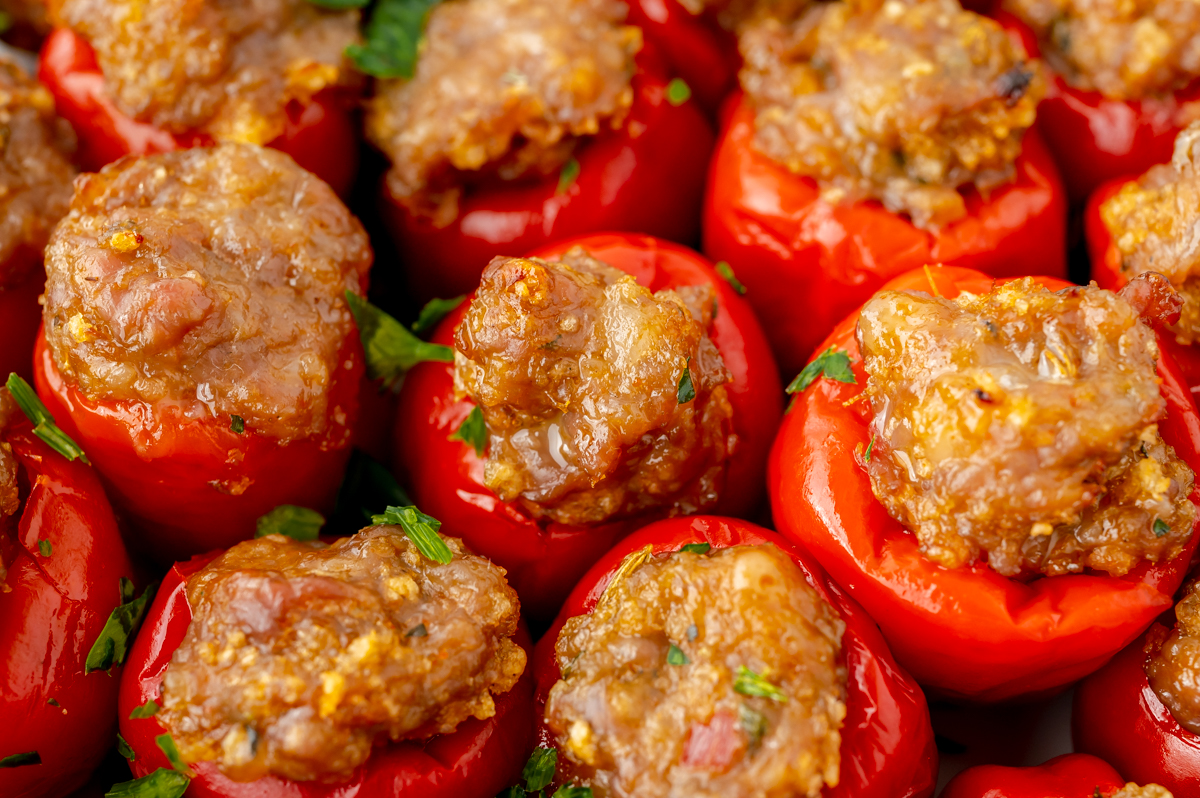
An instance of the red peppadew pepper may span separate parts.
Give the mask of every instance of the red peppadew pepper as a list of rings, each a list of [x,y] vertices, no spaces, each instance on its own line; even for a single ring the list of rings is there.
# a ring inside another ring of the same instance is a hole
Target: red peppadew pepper
[[[1085,754],[1069,754],[1054,758],[1037,767],[1010,767],[987,765],[970,768],[957,775],[945,788],[941,798],[1088,798],[1105,797],[1120,790],[1126,783],[1115,769],[1102,760]]]
[[[966,198],[967,216],[935,232],[920,229],[875,201],[836,205],[822,200],[816,180],[798,176],[754,148],[755,114],[743,95],[730,100],[710,170],[703,214],[704,251],[712,260],[728,262],[748,289],[746,296],[763,323],[783,374],[794,374],[834,326],[892,278],[930,262],[975,268],[1000,277],[1027,274],[1066,275],[1066,197],[1053,160],[1035,127],[1026,132],[1012,182],[992,191],[986,199],[973,191]]]
[[[473,410],[471,402],[455,400],[451,363],[422,363],[408,374],[400,399],[394,438],[394,461],[411,486],[413,499],[422,509],[440,520],[473,550],[505,568],[528,616],[549,620],[578,579],[615,542],[648,521],[636,518],[583,527],[537,522],[514,504],[502,502],[483,483],[484,461],[467,442],[448,439]],[[749,307],[700,255],[682,247],[646,236],[630,234],[602,234],[564,241],[532,254],[552,259],[579,245],[599,260],[633,275],[639,283],[653,291],[680,286],[712,284],[717,290],[718,309],[710,334],[732,377],[727,386],[733,410],[733,424],[740,441],[730,461],[719,509],[734,516],[753,512],[761,496],[766,457],[781,411],[781,392],[776,369],[763,334]],[[432,338],[435,343],[453,344],[453,331],[467,308],[465,304],[444,320]]]
[[[8,571],[0,589],[0,685],[0,760],[35,753],[39,763],[0,767],[0,793],[8,798],[49,798],[65,795],[83,784],[115,743],[119,662],[114,657],[112,674],[99,670],[86,673],[88,658],[115,607],[125,602],[122,580],[134,575],[108,502],[94,470],[81,460],[70,461],[34,436],[30,424],[23,421],[0,431],[0,441],[10,446],[18,463],[21,506],[15,516],[0,518],[0,558]]]
[[[1079,685],[1073,705],[1073,739],[1077,749],[1103,758],[1112,763],[1128,778],[1140,783],[1151,782],[1162,785],[1178,796],[1191,796],[1200,793],[1200,737],[1180,725],[1150,686],[1144,667],[1148,655],[1147,641],[1155,638],[1160,645],[1170,631],[1157,622],[1147,633],[1118,654],[1106,665]]]
[[[59,373],[43,334],[38,335],[34,366],[36,390],[63,430],[82,446],[103,477],[114,503],[133,521],[139,545],[156,560],[167,562],[236,543],[254,536],[257,519],[279,505],[293,504],[331,512],[351,449],[346,440],[336,445],[323,437],[306,437],[283,444],[250,428],[235,432],[227,419],[208,416],[194,420],[135,401],[91,400]],[[350,366],[336,371],[329,389],[330,406],[342,406],[352,419],[356,413],[357,393],[365,370],[360,342],[355,335],[345,342],[340,360]]]
[[[446,227],[438,227],[429,219],[414,214],[385,191],[380,210],[399,249],[411,265],[409,281],[421,300],[469,293],[477,286],[482,271],[493,256],[504,253],[523,253],[557,240],[608,230],[641,232],[674,241],[689,242],[696,238],[704,172],[713,144],[712,128],[695,102],[685,101],[675,104],[668,96],[667,71],[651,42],[636,55],[636,69],[632,83],[634,102],[621,130],[605,132],[581,144],[574,152],[577,171],[530,181],[488,183],[467,191],[460,203],[458,217]]]
[[[38,78],[54,96],[57,112],[72,125],[79,139],[78,160],[85,170],[93,171],[125,155],[142,155],[211,144],[209,137],[201,133],[174,134],[148,123],[138,121],[122,113],[106,94],[104,76],[100,69],[93,49],[84,38],[70,29],[58,28],[47,37],[40,52]],[[357,99],[340,90],[328,89],[320,92],[306,105],[293,100],[286,108],[287,119],[283,135],[268,144],[290,155],[301,166],[324,180],[341,196],[348,194],[358,170],[358,129],[351,112]]]
[[[1126,181],[1116,179],[1097,188],[1090,197],[1084,212],[1084,232],[1092,269],[1091,276],[1101,288],[1117,291],[1128,282],[1129,276],[1121,268],[1122,258],[1113,236],[1104,222],[1100,210],[1102,205],[1121,190]],[[1159,346],[1169,354],[1178,366],[1188,387],[1200,386],[1200,347],[1178,342],[1173,335],[1160,336]]]
[[[490,798],[518,775],[533,734],[532,696],[533,682],[528,670],[510,691],[495,697],[495,714],[486,721],[468,717],[454,732],[419,742],[399,742],[377,747],[347,782],[295,782],[274,775],[249,782],[236,782],[223,775],[213,762],[191,763],[192,777],[186,794],[191,798],[335,798],[348,795],[400,798],[417,795],[427,798]],[[137,757],[130,764],[135,776],[141,778],[161,768],[170,770],[173,766],[155,740],[166,731],[153,716],[130,718],[134,710],[160,698],[160,689],[167,666],[184,637],[193,617],[186,593],[187,578],[216,557],[215,553],[174,565],[165,578],[130,654],[121,684],[118,711],[121,733]],[[522,624],[514,640],[529,650],[528,635]]]
[[[616,546],[592,567],[571,593],[552,627],[537,645],[532,662],[535,675],[539,718],[550,690],[561,676],[554,654],[555,641],[568,618],[590,612],[626,556],[650,545],[654,554],[677,551],[686,544],[706,543],[716,549],[739,545],[775,544],[791,557],[823,599],[839,613],[847,626],[841,642],[848,672],[847,714],[841,729],[841,765],[839,786],[822,791],[823,798],[919,798],[932,795],[937,779],[937,756],[925,698],[913,680],[895,663],[873,622],[862,609],[828,578],[808,553],[772,532],[745,521],[711,516],[667,519],[645,527]],[[553,739],[543,724],[539,733],[542,745],[553,746]]]
[[[628,23],[642,28],[646,38],[654,42],[668,63],[672,73],[684,80],[700,104],[711,114],[715,112],[721,101],[735,86],[740,63],[736,36],[719,24],[717,8],[709,6],[700,14],[693,14],[678,0],[633,0],[629,5]]]
[[[1173,604],[1172,597],[1182,582],[1197,541],[1195,535],[1177,558],[1157,564],[1143,563],[1122,577],[1086,574],[1045,577],[1026,582],[1005,578],[982,563],[958,569],[945,569],[920,553],[916,537],[890,515],[874,496],[869,476],[856,460],[855,448],[869,446],[870,407],[867,402],[845,403],[861,393],[866,380],[855,335],[857,312],[841,323],[821,346],[849,352],[858,385],[820,379],[799,395],[785,417],[769,463],[768,485],[778,531],[810,549],[834,580],[845,587],[879,625],[899,662],[924,686],[949,697],[974,701],[993,701],[1052,692],[1096,670]],[[1200,468],[1200,417],[1178,369],[1165,353],[1157,365],[1168,413],[1158,427],[1164,439],[1193,470]],[[885,289],[926,291],[951,299],[962,292],[987,293],[994,279],[974,270],[945,267],[917,270],[887,283]],[[1067,286],[1060,280],[1037,278],[1048,289]]]
[[[1170,160],[1176,136],[1190,120],[1185,114],[1185,107],[1200,98],[1200,81],[1169,95],[1135,100],[1110,100],[1097,91],[1085,91],[1071,87],[1064,78],[1048,70],[1047,94],[1038,107],[1039,127],[1060,170],[1072,202],[1082,202],[1104,181],[1141,174],[1152,165]],[[1021,41],[1030,57],[1041,58],[1042,54],[1034,30],[1009,12],[999,11],[994,14],[995,19]]]

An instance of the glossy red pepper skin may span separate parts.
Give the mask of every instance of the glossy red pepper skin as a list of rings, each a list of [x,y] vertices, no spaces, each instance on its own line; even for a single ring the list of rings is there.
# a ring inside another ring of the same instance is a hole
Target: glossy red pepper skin
[[[1155,164],[1170,161],[1176,136],[1188,122],[1184,107],[1200,98],[1200,80],[1170,95],[1130,101],[1108,99],[1098,92],[1075,89],[1047,66],[1050,77],[1046,96],[1038,106],[1039,126],[1058,165],[1072,202],[1081,203],[1103,182],[1122,177],[1136,176]],[[1041,50],[1033,29],[1009,12],[999,11],[993,15],[1011,34],[1020,39],[1030,57],[1042,58]]]
[[[1173,604],[1172,597],[1182,582],[1197,542],[1195,535],[1179,557],[1156,565],[1143,563],[1122,578],[1087,574],[1046,577],[1024,583],[1003,577],[982,563],[958,569],[945,569],[921,555],[915,536],[889,515],[875,497],[866,471],[856,462],[855,451],[869,446],[869,402],[844,403],[862,392],[866,379],[855,335],[858,313],[842,322],[822,346],[849,351],[858,385],[820,379],[797,398],[785,417],[770,458],[768,484],[777,527],[784,536],[805,545],[878,623],[896,658],[928,691],[957,700],[987,702],[1051,693],[1095,671]],[[1200,468],[1200,416],[1176,366],[1164,353],[1158,370],[1168,411],[1159,428],[1165,440],[1192,469]],[[987,293],[994,278],[971,270],[946,267],[915,271],[889,282],[886,289],[930,291],[932,279],[940,296],[953,297],[964,291]],[[1064,281],[1038,278],[1049,289],[1065,287]],[[1193,502],[1200,500],[1199,489],[1190,495]]]
[[[692,14],[677,0],[630,0],[627,22],[642,28],[645,38],[653,42],[666,60],[672,73],[685,81],[702,107],[711,115],[715,113],[721,102],[735,87],[741,63],[736,35],[720,26],[715,8],[709,7],[700,15]]]
[[[936,233],[916,228],[906,217],[889,212],[875,201],[836,206],[821,200],[815,179],[800,177],[754,149],[754,111],[740,94],[729,105],[710,170],[703,219],[704,252],[714,261],[727,261],[748,290],[747,297],[768,333],[779,366],[786,376],[794,375],[837,323],[872,296],[887,281],[911,269],[936,262],[973,268],[998,276],[1025,274],[1066,275],[1066,196],[1051,157],[1035,128],[1025,134],[1023,151],[1015,163],[1015,181],[993,191],[986,200],[973,192],[967,199],[968,216]]]
[[[119,665],[111,674],[99,671],[84,675],[86,659],[113,609],[121,603],[119,580],[134,575],[109,504],[94,470],[81,461],[68,461],[33,435],[30,423],[23,422],[0,432],[0,440],[10,445],[22,471],[22,508],[15,517],[0,520],[0,551],[9,569],[0,598],[0,756],[37,751],[43,764],[0,770],[0,794],[10,798],[57,798],[83,785],[114,743]],[[38,547],[41,540],[50,542],[49,556],[44,556]]]
[[[560,674],[553,649],[565,620],[592,611],[625,556],[651,545],[654,553],[673,552],[690,543],[709,543],[715,550],[738,545],[774,544],[788,554],[803,571],[809,584],[840,614],[847,626],[841,643],[848,672],[847,715],[841,728],[841,778],[837,787],[822,791],[823,798],[924,798],[932,795],[937,779],[937,755],[925,697],[914,681],[895,663],[873,621],[848,595],[829,579],[809,553],[768,530],[742,520],[712,516],[667,519],[645,527],[618,544],[592,567],[571,593],[550,630],[540,641],[534,655],[538,718],[542,718],[545,700]],[[543,723],[539,725],[540,744],[553,747],[553,737]]]
[[[173,134],[149,123],[140,122],[122,113],[105,93],[105,80],[90,44],[71,29],[58,28],[47,37],[40,52],[38,78],[54,96],[58,114],[72,125],[79,140],[78,160],[85,169],[91,172],[127,154],[140,155],[213,144],[209,136],[199,133]],[[285,133],[268,145],[290,155],[301,166],[324,180],[342,197],[349,192],[358,169],[358,131],[351,110],[356,99],[337,89],[319,92],[308,104],[290,103],[286,110]]]
[[[0,279],[0,342],[0,380],[7,379],[8,373],[15,372],[27,380],[31,379],[34,343],[41,323],[42,310],[38,300],[44,288],[45,275],[40,263],[30,273],[13,284],[6,284]]]
[[[1180,725],[1149,685],[1145,671],[1147,637],[1157,637],[1160,643],[1170,631],[1157,622],[1151,629],[1078,686],[1073,705],[1073,738],[1076,749],[1101,757],[1112,763],[1127,779],[1140,783],[1157,783],[1179,796],[1200,795],[1200,737]]]
[[[1098,794],[1107,795],[1122,788],[1126,782],[1114,768],[1099,758],[1083,754],[1068,754],[1054,758],[1037,767],[1009,767],[989,765],[973,767],[961,772],[946,787],[940,798],[1093,798]]]
[[[501,502],[483,483],[484,462],[468,444],[448,439],[474,407],[470,402],[454,398],[451,364],[425,363],[410,371],[400,397],[394,441],[394,465],[411,486],[413,500],[426,512],[442,521],[448,534],[462,537],[471,549],[505,568],[527,616],[548,622],[582,574],[615,542],[647,522],[646,517],[578,528],[557,523],[538,524],[515,504]],[[781,413],[781,387],[765,338],[749,307],[700,255],[680,246],[646,236],[625,234],[598,234],[562,242],[534,254],[552,259],[579,244],[595,257],[634,276],[640,284],[654,291],[677,286],[711,284],[716,288],[719,306],[710,334],[733,378],[727,387],[734,414],[734,428],[741,441],[731,459],[719,509],[729,515],[747,515],[761,502],[766,459]],[[452,346],[454,330],[466,309],[465,304],[441,323],[432,340]]]
[[[436,736],[424,742],[410,741],[376,747],[368,759],[346,782],[296,782],[271,775],[251,782],[236,782],[222,775],[213,762],[190,763],[194,775],[187,792],[188,798],[452,798],[491,798],[519,775],[531,747],[534,730],[531,667],[508,693],[495,697],[495,715],[488,720],[468,719],[450,734]],[[186,594],[186,579],[217,556],[210,553],[173,566],[164,579],[142,629],[131,651],[120,686],[118,713],[121,733],[137,756],[130,766],[137,778],[171,765],[154,740],[166,731],[156,718],[130,719],[132,711],[152,699],[162,704],[161,683],[172,656],[183,640],[193,615]],[[523,623],[515,640],[528,651],[531,647]]]
[[[415,216],[384,189],[380,209],[400,252],[410,265],[409,282],[421,301],[473,292],[487,263],[496,255],[519,255],[558,240],[609,230],[638,232],[688,244],[696,238],[705,170],[714,140],[711,126],[695,101],[674,105],[665,96],[669,81],[657,50],[648,42],[637,56],[633,81],[634,103],[621,130],[604,132],[577,147],[574,157],[580,166],[577,178],[560,192],[558,174],[535,180],[491,182],[465,192],[458,217],[446,227],[436,228],[429,219]]]
[[[1091,277],[1100,287],[1117,291],[1129,281],[1121,267],[1121,255],[1115,244],[1115,240],[1101,216],[1100,209],[1104,202],[1116,194],[1127,181],[1115,180],[1099,186],[1089,199],[1084,212],[1084,232],[1092,269]],[[1172,357],[1179,368],[1187,385],[1193,389],[1200,387],[1200,346],[1178,342],[1171,334],[1160,336],[1160,346]]]
[[[39,334],[34,357],[35,384],[39,395],[59,425],[86,451],[104,481],[114,504],[131,522],[135,545],[161,563],[220,548],[254,536],[257,518],[282,504],[300,505],[331,514],[351,447],[348,439],[336,446],[315,438],[303,438],[284,444],[249,427],[241,434],[231,431],[229,418],[184,419],[135,401],[91,400],[58,372],[43,335]],[[329,407],[342,407],[352,429],[357,412],[357,394],[364,370],[361,346],[356,335],[345,343],[341,359],[351,367],[338,370],[330,389]]]

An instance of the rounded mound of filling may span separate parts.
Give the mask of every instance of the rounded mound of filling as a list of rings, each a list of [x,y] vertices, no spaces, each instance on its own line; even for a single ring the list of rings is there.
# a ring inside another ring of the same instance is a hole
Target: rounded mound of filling
[[[601,798],[683,798],[687,796],[817,796],[840,781],[840,727],[845,715],[846,671],[840,657],[844,621],[810,586],[795,563],[774,545],[733,547],[704,554],[686,551],[652,558],[647,549],[628,558],[591,613],[567,620],[554,649],[563,677],[550,691],[544,720],[571,764],[566,770]]]
[[[381,81],[367,114],[367,135],[393,162],[387,180],[392,195],[417,212],[444,226],[456,219],[463,183],[490,175],[506,179],[554,174],[568,161],[579,137],[621,127],[633,102],[634,55],[641,47],[641,29],[622,25],[628,7],[618,0],[458,0],[438,4],[430,13],[413,79]]]
[[[203,132],[217,140],[265,144],[283,134],[289,102],[307,103],[320,90],[340,85],[356,85],[360,79],[343,55],[345,48],[358,40],[359,11],[327,11],[307,0],[49,0],[51,18],[55,25],[72,29],[91,44],[105,80],[105,93],[125,115],[174,133]]]
[[[1113,237],[1121,256],[1121,269],[1128,278],[1151,271],[1165,275],[1176,288],[1183,301],[1183,309],[1179,322],[1170,328],[1180,343],[1190,344],[1200,340],[1200,243],[1195,232],[1200,226],[1200,147],[1200,122],[1192,124],[1177,137],[1171,163],[1152,167],[1144,176],[1128,184],[1100,206],[1101,218]]]
[[[193,418],[240,415],[248,428],[284,440],[325,434],[334,442],[348,436],[346,410],[329,401],[328,391],[339,370],[348,368],[343,348],[356,331],[344,292],[361,293],[372,256],[366,233],[329,187],[276,150],[231,144],[119,161],[79,180],[69,213],[54,233],[46,254],[45,333],[57,369],[93,400],[140,401]]]
[[[716,308],[716,291],[710,284],[651,293],[627,274],[592,258],[577,247],[558,261],[497,257],[485,269],[480,287],[456,332],[455,388],[481,408],[490,439],[484,483],[504,501],[519,501],[532,515],[568,524],[586,524],[653,511],[687,515],[715,505],[736,439],[732,431],[732,410],[724,384],[731,378],[708,334]]]
[[[271,774],[298,781],[344,779],[370,756],[374,744],[452,732],[467,717],[486,719],[495,713],[493,697],[511,689],[525,669],[526,653],[510,639],[518,628],[519,602],[500,568],[466,551],[459,540],[446,538],[454,558],[445,566],[424,558],[399,527],[377,526],[328,546],[298,542],[278,535],[241,543],[189,578],[186,590],[194,618],[164,675],[158,719],[172,735],[186,761],[213,761],[234,780],[249,781]]]
[[[1135,100],[1181,88],[1200,74],[1200,6],[1191,0],[1004,0],[1004,7],[1035,29],[1044,56],[1052,67],[1077,89],[1098,91],[1112,100]]]
[[[54,226],[67,211],[76,172],[69,159],[76,143],[70,125],[55,115],[53,99],[48,91],[15,64],[0,59],[0,289],[18,283],[28,275],[29,269],[40,265],[42,252]]]
[[[843,0],[815,4],[792,21],[763,14],[741,28],[740,46],[745,62],[740,81],[756,113],[756,148],[795,173],[817,179],[824,197],[833,202],[878,199],[892,212],[908,214],[918,227],[936,228],[963,217],[967,211],[960,189],[972,186],[984,192],[1011,179],[1025,129],[1031,126],[1045,85],[1037,62],[1029,62],[996,22],[960,8],[955,0]]]
[[[866,465],[875,495],[893,516],[916,534],[924,555],[947,567],[967,566],[984,554],[993,570],[1008,576],[1031,572],[1055,575],[1091,568],[1121,576],[1143,560],[1156,562],[1174,558],[1193,535],[1192,470],[1163,442],[1155,423],[1166,413],[1156,372],[1158,351],[1153,332],[1123,296],[1093,287],[1071,287],[1052,293],[1028,278],[999,286],[986,295],[963,294],[953,301],[916,292],[881,292],[863,308],[857,334],[868,377],[866,392],[874,411],[872,453]],[[1129,285],[1131,294],[1147,287],[1139,279]]]
[[[1194,733],[1200,734],[1200,582],[1193,582],[1175,608],[1176,627],[1154,652],[1152,642],[1145,669],[1150,686],[1180,725]]]

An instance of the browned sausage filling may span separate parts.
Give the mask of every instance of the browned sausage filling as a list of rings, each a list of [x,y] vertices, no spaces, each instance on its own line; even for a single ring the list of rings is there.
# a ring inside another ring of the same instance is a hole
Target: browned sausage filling
[[[486,269],[479,289],[456,332],[455,387],[480,407],[491,438],[484,483],[504,501],[519,501],[532,515],[570,524],[583,524],[654,511],[685,515],[710,507],[716,502],[735,441],[731,423],[732,411],[724,384],[731,378],[708,334],[716,308],[716,291],[710,284],[651,293],[627,274],[596,260],[577,247],[559,261],[497,257]]]
[[[544,718],[567,762],[566,772],[600,798],[769,795],[816,796],[839,782],[841,725],[845,715],[846,671],[840,655],[844,624],[837,612],[818,595],[792,560],[773,545],[733,547],[705,554],[684,551],[654,558],[644,551],[628,558],[591,613],[569,619],[559,635],[555,651],[563,676],[551,689]]]
[[[1149,683],[1158,697],[1182,727],[1200,735],[1200,582],[1192,582],[1175,608],[1176,626],[1165,640],[1148,640],[1148,655],[1145,667]]]
[[[57,368],[92,399],[141,401],[186,418],[240,415],[252,429],[285,440],[324,435],[334,445],[348,437],[346,410],[329,400],[328,391],[337,374],[348,366],[342,348],[356,332],[343,292],[361,293],[372,256],[366,233],[328,186],[275,150],[233,144],[119,161],[79,181],[69,214],[56,231],[46,254],[47,281],[44,315],[47,339]]]
[[[766,14],[741,28],[740,46],[745,62],[740,81],[756,113],[755,147],[796,174],[817,178],[824,197],[833,202],[877,198],[891,211],[908,214],[918,227],[936,228],[965,216],[964,196],[958,190],[973,186],[984,192],[1009,180],[1044,87],[1039,64],[1027,61],[996,22],[961,9],[955,0],[848,0],[815,4],[791,21]]]
[[[75,145],[74,135],[67,123],[55,115],[53,99],[49,92],[15,64],[0,59],[0,289],[21,282],[34,269],[40,267],[43,250],[54,226],[67,211],[76,172],[69,160]]]
[[[1136,99],[1169,92],[1185,85],[1200,74],[1200,6],[1190,0],[1127,0],[1121,3],[1110,0],[1004,0],[1004,7],[1025,21],[1035,30],[1044,56],[1052,67],[1072,86],[1085,90],[1096,90],[1112,100]]]
[[[871,454],[866,464],[875,495],[895,518],[915,533],[925,556],[947,567],[968,566],[983,555],[994,570],[1009,577],[1024,572],[1052,575],[1095,569],[1121,576],[1143,560],[1158,562],[1175,557],[1193,535],[1192,470],[1163,442],[1156,425],[1166,412],[1156,373],[1158,350],[1154,335],[1125,296],[1145,300],[1146,278],[1140,278],[1120,295],[1092,287],[1071,287],[1052,293],[1028,278],[1001,286],[984,295],[964,294],[954,301],[917,292],[881,292],[865,306],[857,329],[868,378],[866,392],[874,411]],[[1155,284],[1169,295],[1165,279]]]
[[[1121,255],[1121,268],[1128,279],[1148,271],[1158,272],[1169,278],[1183,300],[1183,310],[1179,322],[1171,327],[1178,341],[1187,344],[1200,340],[1200,243],[1194,233],[1200,223],[1200,155],[1196,146],[1200,139],[1200,121],[1190,126],[1179,135],[1171,163],[1153,167],[1141,178],[1129,183],[1101,206],[1101,215]]]
[[[246,782],[272,773],[293,780],[341,780],[368,759],[375,744],[448,733],[469,717],[488,718],[495,714],[493,697],[511,689],[525,668],[526,653],[512,641],[520,617],[518,600],[499,567],[467,551],[457,539],[445,539],[455,556],[446,566],[424,558],[398,527],[379,525],[328,546],[298,542],[276,535],[238,544],[187,580],[187,593],[194,617],[164,676],[159,719],[172,735],[186,761],[213,761],[229,777]]]
[[[1144,786],[1140,786],[1134,783],[1130,782],[1121,789],[1104,798],[1173,798],[1173,794],[1168,790],[1156,784],[1148,784]]]
[[[358,39],[359,11],[327,11],[306,0],[49,0],[52,21],[58,26],[70,28],[90,43],[104,76],[106,93],[123,114],[174,133],[201,131],[217,140],[264,144],[283,134],[288,102],[306,102],[323,89],[339,85],[356,85],[360,79],[343,55],[345,48]]]
[[[616,0],[449,0],[431,10],[413,80],[381,80],[367,115],[367,135],[393,162],[387,181],[392,195],[416,212],[431,217],[442,226],[455,220],[464,182],[489,175],[506,179],[557,174],[568,161],[579,138],[622,126],[634,99],[631,84],[635,54],[641,47],[641,29],[622,24],[628,8]]]

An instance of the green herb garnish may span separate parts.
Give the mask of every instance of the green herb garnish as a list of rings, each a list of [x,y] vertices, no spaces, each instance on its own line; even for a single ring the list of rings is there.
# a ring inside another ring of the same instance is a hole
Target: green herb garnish
[[[680,666],[690,664],[690,660],[682,650],[672,642],[669,647],[667,658],[667,664],[674,666]]]
[[[1153,531],[1156,537],[1162,537],[1170,531],[1170,525],[1161,519],[1156,518],[1153,523]]]
[[[564,165],[561,171],[556,191],[556,194],[560,195],[565,193],[573,186],[580,174],[581,168],[579,161],[575,158],[571,158]]]
[[[379,0],[364,30],[364,44],[353,44],[347,47],[345,53],[360,71],[377,78],[411,78],[414,73],[429,13],[440,0]]]
[[[303,542],[317,540],[326,519],[319,513],[311,509],[294,505],[280,505],[257,519],[255,538],[260,538],[273,534],[279,534]]]
[[[85,674],[98,670],[109,670],[114,666],[124,662],[133,639],[146,613],[150,601],[157,585],[149,585],[138,598],[133,598],[133,583],[124,577],[120,577],[121,603],[112,611],[97,639],[90,650],[85,665]]]
[[[787,388],[787,393],[792,394],[804,391],[820,376],[843,383],[856,384],[856,379],[850,367],[850,361],[848,353],[844,351],[838,351],[831,346],[806,365]]]
[[[130,762],[136,761],[136,753],[120,733],[117,733],[117,747],[118,753]]]
[[[465,442],[473,448],[478,456],[483,456],[488,442],[488,432],[480,406],[475,406],[455,431],[448,436],[448,440],[457,440]]]
[[[533,751],[523,769],[522,776],[525,782],[525,789],[530,793],[539,791],[550,785],[555,775],[557,763],[557,749],[550,747],[539,747]]]
[[[764,715],[743,703],[738,708],[739,723],[749,740],[749,749],[756,749],[766,732],[767,724]]]
[[[733,687],[735,691],[743,695],[754,697],[762,697],[781,703],[787,701],[787,696],[782,690],[760,675],[743,665],[738,667]]]
[[[53,547],[50,541],[46,539],[40,539],[37,544],[40,552],[43,557],[50,557],[53,551]]]
[[[355,318],[366,355],[368,374],[371,379],[382,379],[387,387],[392,387],[414,366],[422,362],[431,361],[451,363],[454,359],[454,351],[451,347],[427,342],[420,339],[392,317],[360,297],[347,290],[346,299]]]
[[[133,709],[128,717],[131,719],[142,719],[152,717],[158,713],[160,707],[155,700],[151,699],[142,705]]]
[[[187,764],[183,759],[169,732],[155,737],[155,742],[171,764],[175,771],[185,774],[190,775],[190,770]]]
[[[47,700],[47,704],[56,707],[61,707],[61,705],[55,698],[50,698]]]
[[[744,295],[747,293],[747,288],[739,281],[729,263],[725,261],[721,261],[715,264],[715,269],[720,276],[727,281],[737,294]]]
[[[425,637],[428,633],[426,625],[422,623],[415,626],[406,633],[404,637]]]
[[[434,298],[424,305],[412,327],[414,333],[421,335],[431,330],[447,315],[458,307],[466,298],[465,294],[448,299]]]
[[[692,97],[692,92],[689,85],[682,78],[675,78],[669,82],[666,91],[666,97],[669,103],[673,106],[679,106],[688,101]]]
[[[105,798],[181,798],[190,783],[189,777],[177,771],[164,768],[160,768],[144,777],[115,785],[105,794]]]
[[[696,394],[691,371],[690,370],[690,358],[688,358],[682,375],[679,380],[677,390],[677,398],[678,404],[684,404],[695,399]]]
[[[703,542],[691,543],[683,546],[678,550],[681,552],[687,552],[699,554],[701,555],[706,554],[711,550],[711,544]]]
[[[53,417],[28,383],[15,373],[10,373],[6,386],[24,414],[34,425],[34,433],[54,450],[71,461],[79,459],[90,465],[90,462],[81,448],[55,424]]]
[[[37,751],[16,754],[0,758],[0,769],[7,768],[14,768],[26,766],[39,765],[42,763],[40,755]]]
[[[593,790],[589,787],[567,786],[562,786],[557,789],[551,798],[593,798]]]
[[[245,423],[243,418],[238,415],[232,415],[230,429],[237,434],[243,434],[245,430]]]
[[[870,462],[875,441],[876,437],[873,433],[864,454],[863,458],[864,462]]]
[[[372,516],[373,524],[384,524],[399,525],[421,554],[428,559],[443,564],[449,563],[454,556],[446,543],[437,533],[442,523],[434,518],[421,512],[414,506],[397,507],[389,505],[384,514]]]

